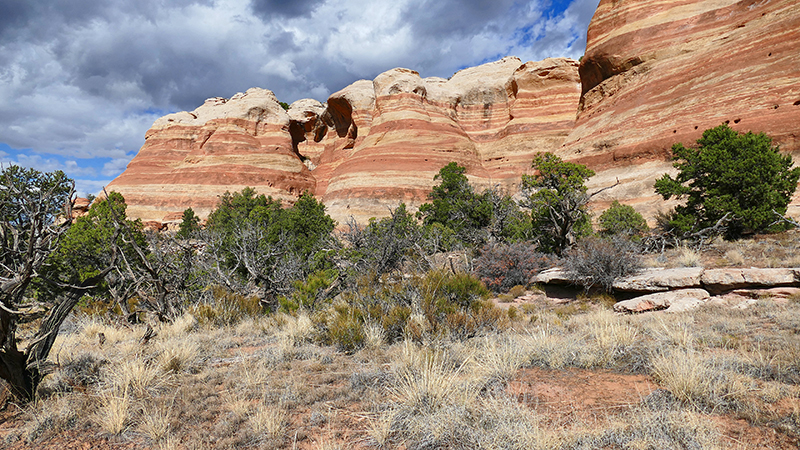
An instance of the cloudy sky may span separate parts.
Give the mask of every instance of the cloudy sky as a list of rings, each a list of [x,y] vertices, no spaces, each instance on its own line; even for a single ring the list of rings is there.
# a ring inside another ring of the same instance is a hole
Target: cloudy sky
[[[311,97],[325,102],[328,95],[359,79],[368,79],[395,67],[412,68],[424,76],[450,77],[457,70],[512,55],[526,61],[558,56],[579,57],[585,50],[586,29],[599,0],[98,0],[0,0],[0,161],[48,171],[60,169],[76,180],[79,193],[94,193],[121,172],[143,144],[145,131],[163,114],[194,109],[210,97],[228,97],[255,86],[273,90],[282,102]]]

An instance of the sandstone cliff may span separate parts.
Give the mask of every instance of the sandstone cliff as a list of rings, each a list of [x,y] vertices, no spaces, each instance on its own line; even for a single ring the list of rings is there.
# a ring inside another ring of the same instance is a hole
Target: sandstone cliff
[[[332,95],[325,104],[312,100],[298,100],[285,112],[271,92],[255,88],[229,99],[211,99],[194,111],[172,114],[159,119],[146,134],[146,143],[124,173],[107,187],[125,195],[131,215],[147,221],[174,222],[189,205],[202,217],[208,214],[222,192],[250,186],[265,194],[288,200],[307,189],[324,201],[332,217],[343,224],[350,215],[361,221],[386,214],[402,200],[413,208],[424,202],[439,169],[453,160],[465,166],[473,183],[485,186],[499,184],[512,189],[538,150],[558,148],[574,125],[575,111],[581,92],[577,61],[563,58],[524,63],[515,57],[460,71],[449,79],[424,78],[409,69],[394,69],[381,74],[373,81],[361,80]]]
[[[601,0],[589,27],[587,49],[580,66],[582,89],[576,124],[559,153],[562,157],[586,164],[599,173],[590,183],[595,186],[610,184],[617,176],[623,185],[607,192],[597,208],[605,207],[612,199],[618,199],[634,205],[647,216],[667,206],[652,191],[653,181],[661,174],[671,169],[670,150],[673,143],[694,144],[704,130],[725,122],[738,131],[765,132],[800,162],[800,9],[796,0],[681,0],[677,1]],[[796,197],[789,212],[797,217],[800,197]]]
[[[126,198],[129,216],[155,222],[167,222],[179,220],[183,210],[191,206],[199,216],[204,217],[216,206],[218,196],[227,190],[234,191],[250,186],[262,193],[283,199],[292,199],[304,190],[314,190],[315,179],[292,147],[289,116],[281,107],[272,92],[260,89],[251,89],[230,99],[211,98],[194,111],[171,114],[157,120],[145,136],[145,144],[123,173],[109,184],[106,190],[120,192]]]
[[[653,180],[671,169],[670,148],[677,141],[691,146],[704,130],[727,122],[736,130],[768,133],[785,150],[800,158],[800,7],[795,0],[645,0],[601,0],[589,27],[587,49],[580,63],[564,58],[525,63],[513,57],[458,72],[449,79],[424,78],[410,69],[392,69],[372,80],[361,80],[330,96],[326,103],[301,99],[284,112],[271,92],[255,88],[229,99],[211,99],[195,111],[173,114],[158,120],[147,133],[145,144],[125,172],[108,186],[126,196],[132,216],[163,223],[176,220],[182,210],[191,205],[202,217],[208,213],[222,192],[253,185],[259,192],[290,200],[307,188],[324,201],[330,214],[342,224],[350,215],[361,221],[373,216],[383,216],[402,200],[414,207],[424,201],[438,170],[451,160],[467,167],[467,174],[477,185],[500,185],[513,189],[537,151],[551,151],[566,159],[586,164],[598,173],[589,183],[592,188],[613,184],[618,178],[621,185],[602,194],[593,207],[603,210],[614,198],[633,205],[650,220],[656,211],[671,207],[653,193]],[[790,208],[791,215],[800,216],[800,192]]]

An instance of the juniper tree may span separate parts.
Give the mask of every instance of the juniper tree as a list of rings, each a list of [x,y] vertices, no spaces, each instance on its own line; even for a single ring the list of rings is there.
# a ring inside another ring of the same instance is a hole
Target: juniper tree
[[[778,146],[772,144],[772,139],[764,133],[739,133],[722,123],[719,127],[706,130],[694,148],[686,148],[680,142],[672,146],[674,166],[679,171],[675,177],[665,174],[655,182],[655,189],[665,200],[673,197],[686,199],[685,203],[676,207],[670,217],[669,226],[682,233],[691,233],[701,229],[709,228],[723,220],[727,220],[725,236],[730,239],[738,237],[745,233],[764,231],[770,228],[776,219],[776,215],[783,216],[794,192],[800,175],[800,168],[792,168],[793,162],[790,155],[781,155]]]

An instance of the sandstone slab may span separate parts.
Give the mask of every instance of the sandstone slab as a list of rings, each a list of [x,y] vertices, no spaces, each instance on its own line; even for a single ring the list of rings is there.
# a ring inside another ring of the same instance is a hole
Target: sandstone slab
[[[542,284],[570,284],[571,280],[569,279],[565,270],[556,266],[555,268],[548,269],[541,272],[534,277],[534,282]]]
[[[701,276],[704,268],[696,267],[688,268],[653,268],[647,269],[636,275],[624,278],[617,281],[613,284],[613,288],[618,291],[627,292],[658,292],[678,289],[695,288],[701,287]]]
[[[704,288],[716,294],[744,288],[773,287],[795,287],[800,286],[800,269],[786,268],[726,268],[722,269],[706,269],[701,276],[701,282]]]
[[[701,289],[682,289],[673,291],[652,293],[631,299],[619,302],[614,305],[614,311],[624,313],[635,313],[649,311],[662,310],[666,309],[669,312],[679,312],[689,310],[697,307],[709,299],[711,296],[708,291]]]

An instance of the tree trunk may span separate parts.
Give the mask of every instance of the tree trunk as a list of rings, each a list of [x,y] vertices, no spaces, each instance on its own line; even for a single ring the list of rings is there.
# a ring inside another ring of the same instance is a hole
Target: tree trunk
[[[26,401],[33,400],[35,389],[41,379],[38,371],[35,367],[31,370],[27,370],[27,359],[25,355],[14,348],[0,351],[0,378],[6,381],[13,396],[19,400]]]

